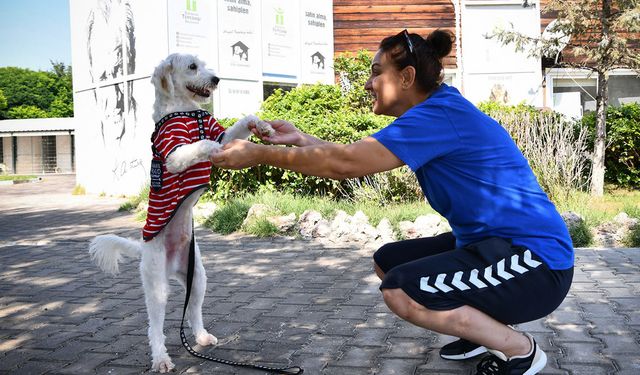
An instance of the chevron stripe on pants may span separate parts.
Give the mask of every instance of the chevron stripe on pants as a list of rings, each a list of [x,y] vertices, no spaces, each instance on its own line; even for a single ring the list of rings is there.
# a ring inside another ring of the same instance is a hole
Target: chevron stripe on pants
[[[573,276],[573,268],[562,270],[552,270],[530,250],[519,246],[512,246],[509,240],[494,237],[456,249],[454,236],[449,232],[435,237],[415,239],[386,244],[374,254],[374,260],[386,275],[379,289],[401,288],[409,297],[431,310],[450,310],[467,304],[506,324],[516,324],[530,321],[544,317],[556,309],[568,293]]]

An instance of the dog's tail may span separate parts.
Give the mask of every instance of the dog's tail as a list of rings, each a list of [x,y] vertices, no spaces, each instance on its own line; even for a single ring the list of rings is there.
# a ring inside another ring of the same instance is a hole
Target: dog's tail
[[[89,253],[92,259],[96,264],[100,268],[106,273],[114,275],[119,274],[119,264],[123,259],[123,255],[132,258],[139,258],[141,251],[141,243],[136,241],[110,234],[95,237],[91,242],[89,248]]]

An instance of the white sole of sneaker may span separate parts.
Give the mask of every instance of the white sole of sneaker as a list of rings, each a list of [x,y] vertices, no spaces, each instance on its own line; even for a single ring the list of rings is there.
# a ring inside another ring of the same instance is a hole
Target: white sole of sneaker
[[[479,355],[483,354],[487,352],[487,351],[486,347],[480,346],[474,350],[466,353],[455,355],[440,355],[442,359],[458,361],[473,358]]]
[[[524,373],[523,375],[532,375],[536,374],[542,370],[546,365],[547,361],[547,357],[544,351],[540,351],[540,354],[539,361]]]

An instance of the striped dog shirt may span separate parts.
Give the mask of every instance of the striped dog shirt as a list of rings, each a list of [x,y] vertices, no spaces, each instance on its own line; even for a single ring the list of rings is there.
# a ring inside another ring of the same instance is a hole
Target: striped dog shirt
[[[197,110],[188,112],[177,112],[169,114],[159,121],[151,138],[153,155],[151,167],[151,183],[146,223],[143,229],[143,240],[148,241],[155,237],[169,222],[186,197],[195,191],[209,184],[212,165],[210,161],[197,163],[181,172],[175,173],[168,172],[166,168],[166,158],[179,147],[205,139],[221,142],[224,134],[224,129],[211,114],[203,110]]]

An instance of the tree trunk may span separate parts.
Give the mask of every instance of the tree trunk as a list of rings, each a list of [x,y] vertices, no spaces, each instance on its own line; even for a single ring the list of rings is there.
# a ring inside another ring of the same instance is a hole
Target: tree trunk
[[[605,160],[606,138],[606,118],[608,98],[608,72],[598,72],[598,94],[596,98],[596,132],[594,142],[594,148],[592,164],[591,191],[591,196],[603,196],[604,190]]]

